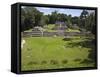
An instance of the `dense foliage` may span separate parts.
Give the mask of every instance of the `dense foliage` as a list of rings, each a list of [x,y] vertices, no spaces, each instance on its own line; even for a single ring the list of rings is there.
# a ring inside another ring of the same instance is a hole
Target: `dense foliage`
[[[93,12],[89,13],[87,10],[83,10],[81,14],[79,15],[81,16],[77,16],[71,17],[73,16],[62,13],[58,13],[56,10],[50,14],[46,15],[45,15],[41,12],[35,8],[33,7],[25,7],[21,9],[21,31],[23,31],[27,30],[36,26],[40,26],[42,27],[49,24],[55,24],[56,21],[65,22],[66,24],[66,26],[70,27],[68,28],[72,28],[76,27],[74,28],[79,28],[79,30],[83,31],[81,30],[85,29],[85,31],[89,31],[93,33],[94,35],[95,31],[95,13]]]

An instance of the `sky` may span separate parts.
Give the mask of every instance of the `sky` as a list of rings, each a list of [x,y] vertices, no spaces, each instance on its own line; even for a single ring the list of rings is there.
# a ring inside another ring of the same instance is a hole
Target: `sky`
[[[50,14],[56,10],[58,13],[63,13],[69,15],[71,14],[73,16],[71,17],[76,16],[80,16],[80,15],[83,10],[79,9],[69,9],[63,8],[65,9],[61,8],[53,8],[41,7],[36,7],[38,11],[39,10],[41,12],[42,12],[46,15]]]

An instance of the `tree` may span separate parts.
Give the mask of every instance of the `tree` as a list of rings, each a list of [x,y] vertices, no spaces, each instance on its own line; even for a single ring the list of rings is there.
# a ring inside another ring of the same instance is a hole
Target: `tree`
[[[95,32],[96,28],[95,21],[95,12],[91,12],[89,15],[88,11],[84,10],[83,10],[80,16],[80,24],[81,28],[87,29],[86,30],[91,32],[91,33],[95,34],[96,30]]]
[[[73,16],[69,15],[67,17],[67,22],[66,23],[68,24],[66,24],[70,29],[72,26],[72,17]]]
[[[58,13],[57,16],[57,17],[56,21],[60,21],[63,22],[67,21],[67,15],[62,13]]]
[[[80,17],[75,16],[73,17],[72,18],[72,24],[77,24],[78,26],[79,18]]]
[[[39,26],[42,26],[43,28],[43,26],[48,24],[49,23],[49,19],[48,16],[44,15],[41,17],[40,23],[39,21]]]
[[[80,23],[81,21],[80,26],[81,28],[85,28],[86,26],[86,19],[88,15],[88,14],[87,10],[83,10],[80,16]]]
[[[35,25],[33,26],[40,26],[39,23],[40,25],[41,18],[43,15],[44,14],[38,11],[36,11],[35,14]]]
[[[40,21],[43,14],[44,13],[42,13],[35,8],[33,7],[23,7],[25,8],[21,8],[21,31],[24,31],[34,27],[34,26],[38,26]]]
[[[86,29],[90,31],[91,31],[94,35],[96,31],[95,32],[96,28],[95,21],[95,15],[96,14],[92,13],[88,16],[87,21],[87,25]]]
[[[57,14],[58,14],[56,10],[55,11],[50,14],[52,15],[49,15],[49,20],[50,18],[49,23],[54,24],[55,24],[55,23],[57,19]]]

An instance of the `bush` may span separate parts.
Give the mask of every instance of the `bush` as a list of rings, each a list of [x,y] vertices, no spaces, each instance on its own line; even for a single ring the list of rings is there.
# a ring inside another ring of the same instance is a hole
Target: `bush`
[[[31,51],[33,49],[31,48],[27,48],[27,51]]]
[[[58,64],[58,61],[56,60],[51,60],[50,63],[54,65],[54,64]]]
[[[27,64],[29,65],[38,64],[36,61],[31,61]]]
[[[82,60],[78,58],[73,60],[76,62],[80,61]]]
[[[95,52],[96,50],[95,49],[91,49],[90,51],[89,49],[89,53],[88,57],[93,63],[95,60],[95,55],[96,57]]]
[[[75,24],[69,28],[76,30],[77,30],[81,29]]]
[[[46,61],[42,61],[41,64],[46,64],[48,62]]]
[[[68,63],[68,60],[62,60],[63,65],[64,64]]]
[[[73,39],[70,37],[66,37],[62,39],[65,41],[71,41]]]
[[[89,64],[93,63],[93,61],[88,59],[85,59],[79,63],[84,64]]]

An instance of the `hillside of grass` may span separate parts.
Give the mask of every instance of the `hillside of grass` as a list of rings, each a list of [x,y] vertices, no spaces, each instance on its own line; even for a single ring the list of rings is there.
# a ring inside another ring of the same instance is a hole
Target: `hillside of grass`
[[[22,50],[21,55],[22,53],[22,58],[21,56],[22,61],[21,66],[22,66],[22,70],[32,70],[47,69],[51,69],[64,68],[68,68],[85,67],[92,67],[94,66],[93,63],[87,63],[89,64],[81,63],[81,62],[86,59],[88,59],[88,56],[89,52],[88,52],[91,48],[86,47],[82,47],[82,46],[75,44],[78,43],[88,40],[87,39],[80,37],[82,38],[78,37],[74,37],[71,39],[69,39],[66,41],[63,40],[63,37],[26,37],[28,38],[23,38],[26,42],[23,49]]]

